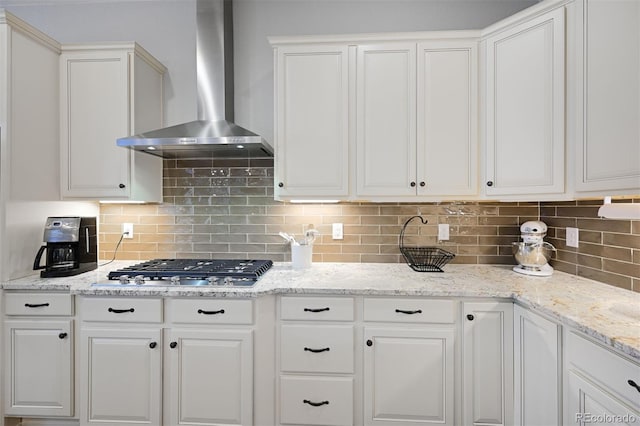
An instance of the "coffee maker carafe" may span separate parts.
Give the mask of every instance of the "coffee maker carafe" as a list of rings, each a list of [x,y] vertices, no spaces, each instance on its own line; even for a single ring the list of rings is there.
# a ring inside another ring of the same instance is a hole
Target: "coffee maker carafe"
[[[40,274],[42,278],[53,277],[63,277],[77,275],[97,268],[97,230],[95,217],[48,217],[45,226],[43,240],[46,244],[41,246],[34,261],[33,270],[43,269]],[[46,250],[46,260],[45,265],[41,265],[42,257]]]

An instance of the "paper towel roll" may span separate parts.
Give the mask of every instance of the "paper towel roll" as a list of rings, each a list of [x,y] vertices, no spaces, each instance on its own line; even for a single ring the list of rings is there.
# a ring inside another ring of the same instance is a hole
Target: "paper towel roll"
[[[636,220],[640,220],[640,203],[612,203],[610,204],[605,204],[599,208],[598,216],[611,219],[619,219]]]

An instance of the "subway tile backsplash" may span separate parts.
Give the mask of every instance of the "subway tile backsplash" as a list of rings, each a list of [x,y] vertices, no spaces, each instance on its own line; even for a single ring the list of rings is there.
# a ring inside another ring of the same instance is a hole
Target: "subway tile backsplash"
[[[640,224],[630,221],[612,221],[596,218],[598,202],[544,203],[459,202],[413,204],[391,203],[290,204],[273,201],[273,159],[227,160],[194,159],[190,160],[164,160],[164,203],[153,205],[102,204],[100,214],[100,259],[110,260],[120,238],[122,222],[134,222],[134,238],[122,240],[116,259],[141,260],[156,258],[267,258],[276,261],[290,261],[290,249],[278,233],[283,231],[300,237],[310,224],[320,231],[313,255],[314,262],[404,262],[398,247],[398,236],[406,220],[414,215],[421,215],[429,221],[425,226],[415,219],[407,228],[407,243],[442,247],[456,254],[453,263],[480,264],[514,264],[510,243],[519,240],[519,225],[526,220],[541,219],[549,225],[549,241],[558,247],[558,259],[552,263],[557,269],[640,292]],[[564,230],[567,226],[578,227],[580,231],[580,249],[566,248]],[[450,223],[450,241],[437,241],[438,223]],[[333,240],[331,236],[332,223],[344,223],[344,240]]]

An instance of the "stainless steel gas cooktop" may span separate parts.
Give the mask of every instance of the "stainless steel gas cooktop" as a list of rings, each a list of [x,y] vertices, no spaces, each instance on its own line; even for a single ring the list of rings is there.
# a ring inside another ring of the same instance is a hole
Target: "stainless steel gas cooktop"
[[[156,259],[113,271],[108,274],[109,282],[93,284],[99,286],[145,285],[150,286],[195,285],[249,287],[254,285],[262,275],[270,269],[273,264],[272,260],[234,260],[172,259]]]

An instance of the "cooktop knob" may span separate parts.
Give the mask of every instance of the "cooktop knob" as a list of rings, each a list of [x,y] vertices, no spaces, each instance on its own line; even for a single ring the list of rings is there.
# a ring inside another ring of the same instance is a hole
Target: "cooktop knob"
[[[171,285],[179,285],[180,283],[180,277],[178,276],[172,276],[170,279]]]
[[[119,282],[124,285],[129,284],[129,276],[127,275],[121,275],[119,278]]]
[[[137,285],[143,285],[144,283],[144,276],[142,275],[138,275],[134,277],[134,283]]]

